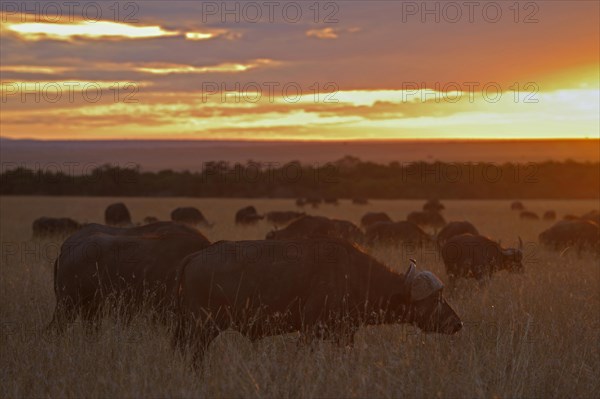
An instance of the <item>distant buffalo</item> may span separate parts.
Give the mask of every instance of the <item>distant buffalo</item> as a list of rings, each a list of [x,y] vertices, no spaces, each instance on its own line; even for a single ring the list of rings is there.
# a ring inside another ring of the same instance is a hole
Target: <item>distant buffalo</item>
[[[372,257],[346,242],[339,240],[302,240],[298,241],[221,241],[186,258],[179,271],[178,312],[179,317],[173,343],[182,349],[190,345],[196,365],[201,360],[211,341],[222,331],[234,328],[254,341],[264,337],[300,331],[302,343],[316,339],[330,339],[341,345],[352,345],[355,332],[363,325],[406,323],[416,324],[422,331],[453,334],[462,328],[461,320],[442,295],[443,284],[435,275],[428,271],[417,272],[413,263],[404,275],[392,271]]]
[[[200,210],[194,207],[180,207],[175,209],[171,213],[171,220],[177,222],[181,223],[185,223],[193,226],[202,225],[212,227],[215,223],[209,223]]]
[[[325,197],[323,200],[325,204],[338,205],[339,205],[339,203],[338,198],[332,197]]]
[[[176,272],[179,261],[189,254],[207,247],[210,243],[200,232],[184,225],[170,222],[160,222],[140,227],[124,228],[113,227],[96,224],[89,224],[71,236],[62,244],[60,254],[54,265],[54,287],[57,303],[51,325],[61,329],[68,323],[72,323],[79,313],[85,321],[93,323],[97,321],[102,306],[110,299],[121,299],[128,309],[138,308],[143,304],[157,311],[172,311]]]
[[[131,226],[132,224],[130,212],[124,203],[120,202],[119,203],[115,203],[108,206],[105,211],[105,221],[106,225],[113,226]]]
[[[352,203],[355,204],[360,205],[364,205],[368,204],[368,199],[361,197],[356,197],[352,199]]]
[[[547,210],[543,215],[543,219],[546,220],[555,220],[557,216],[555,211],[551,210]]]
[[[408,215],[406,220],[419,226],[430,226],[434,228],[438,228],[443,227],[446,223],[445,219],[437,212],[415,211],[408,214]]]
[[[439,212],[445,209],[445,206],[437,199],[431,199],[426,202],[423,206],[423,211],[434,212]]]
[[[539,216],[535,213],[531,211],[522,211],[520,214],[520,219],[523,220],[539,220]]]
[[[368,227],[365,235],[367,243],[371,245],[376,243],[395,244],[400,244],[400,243],[412,245],[416,247],[421,247],[431,241],[431,237],[415,224],[407,221],[401,221],[399,222],[378,222]]]
[[[372,225],[378,222],[392,222],[392,220],[386,213],[382,212],[369,212],[365,214],[364,214],[362,218],[361,219],[361,226],[367,228]]]
[[[241,209],[236,212],[235,219],[236,224],[248,225],[255,224],[260,220],[264,219],[264,216],[258,214],[256,208],[253,206],[248,206]]]
[[[587,249],[600,251],[600,234],[598,224],[588,220],[564,220],[556,223],[552,226],[539,234],[539,241],[544,245],[555,250],[563,250],[569,247],[574,247],[580,251]]]
[[[496,272],[500,270],[507,270],[513,272],[523,272],[524,268],[522,262],[523,255],[522,250],[522,242],[519,237],[519,248],[502,248],[500,244],[480,235],[467,234],[463,234],[449,238],[442,248],[442,256],[448,277],[453,280],[459,277],[470,278],[474,278],[480,280],[489,279]]]
[[[289,224],[285,229],[270,231],[265,238],[272,240],[309,239],[317,236],[333,238],[340,238],[352,242],[359,243],[364,241],[364,236],[361,230],[355,225],[348,221],[327,218],[320,216],[304,216]]]
[[[268,221],[276,225],[285,225],[307,214],[305,212],[285,211],[272,211],[265,214]]]
[[[451,221],[441,229],[437,235],[436,239],[438,248],[442,248],[447,241],[451,238],[459,235],[468,233],[474,235],[479,235],[479,233],[475,226],[469,222],[465,221]]]
[[[41,237],[55,235],[66,235],[74,233],[81,228],[81,224],[70,218],[63,218],[41,217],[33,222],[32,228],[34,237]]]
[[[572,214],[568,214],[563,216],[563,220],[570,221],[580,220],[581,218],[578,216]]]
[[[310,204],[313,208],[317,208],[322,202],[322,198],[314,196],[315,197],[308,197],[304,200],[306,204]]]
[[[304,207],[306,203],[305,199],[303,198],[297,198],[295,202],[296,206],[300,207]]]
[[[146,216],[143,220],[143,224],[150,224],[155,223],[159,221],[159,219],[153,216]]]
[[[510,206],[511,211],[512,210],[516,210],[521,211],[525,209],[525,208],[522,202],[518,201],[513,201]]]

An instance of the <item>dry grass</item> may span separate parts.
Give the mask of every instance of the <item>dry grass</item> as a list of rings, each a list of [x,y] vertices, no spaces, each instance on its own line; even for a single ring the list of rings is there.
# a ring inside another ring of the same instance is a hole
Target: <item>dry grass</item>
[[[139,316],[129,327],[112,318],[106,318],[99,334],[89,335],[77,324],[60,338],[44,335],[42,330],[51,318],[54,305],[51,265],[59,242],[31,240],[31,223],[37,216],[69,216],[81,221],[102,221],[104,207],[113,200],[105,198],[6,198],[0,198],[2,254],[0,276],[1,323],[0,350],[0,397],[362,397],[597,397],[599,390],[600,351],[600,285],[598,258],[566,252],[563,257],[535,246],[537,234],[551,222],[522,222],[508,210],[508,201],[445,201],[447,220],[469,219],[485,234],[502,239],[504,244],[514,243],[519,233],[528,244],[526,248],[526,275],[498,274],[486,288],[464,280],[454,292],[447,293],[450,302],[465,321],[465,328],[455,336],[426,335],[406,326],[369,327],[359,330],[354,349],[340,348],[322,341],[313,348],[297,347],[293,335],[268,338],[253,344],[234,332],[223,334],[210,347],[203,373],[191,371],[188,361],[170,349],[168,332]],[[261,239],[270,228],[266,223],[246,228],[234,228],[233,213],[244,205],[253,204],[261,211],[294,209],[293,201],[271,200],[125,199],[136,221],[150,214],[166,220],[171,209],[181,205],[197,205],[216,226],[204,232],[211,239]],[[419,207],[422,201],[373,201],[369,206],[357,206],[345,201],[339,207],[325,206],[308,212],[358,221],[366,210],[384,210],[397,220]],[[407,257],[416,257],[420,266],[432,270],[445,280],[443,267],[435,252],[427,250],[416,252],[390,248],[375,248],[373,254],[398,271],[405,271]],[[528,208],[539,212],[552,208],[560,214],[585,212],[598,206],[596,201],[528,201]]]

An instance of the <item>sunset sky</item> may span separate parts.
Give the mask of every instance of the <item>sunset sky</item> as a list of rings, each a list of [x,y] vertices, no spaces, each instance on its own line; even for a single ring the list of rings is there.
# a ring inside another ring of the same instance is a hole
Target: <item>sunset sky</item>
[[[2,2],[1,49],[1,137],[8,138],[95,140],[102,139],[174,139],[315,140],[449,138],[473,139],[516,138],[599,138],[599,65],[600,9],[597,1],[575,1],[495,2],[470,9],[462,1],[449,8],[446,2],[354,1],[281,3],[271,9],[265,2],[196,2],[80,2],[72,9],[59,1],[60,14],[45,2]]]

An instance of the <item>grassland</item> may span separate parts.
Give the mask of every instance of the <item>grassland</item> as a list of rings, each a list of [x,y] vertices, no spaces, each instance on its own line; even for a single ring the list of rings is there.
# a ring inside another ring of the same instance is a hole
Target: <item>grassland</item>
[[[54,305],[51,266],[61,241],[31,239],[31,221],[40,216],[68,216],[80,221],[100,222],[110,198],[0,197],[0,204],[2,254],[0,272],[0,397],[409,397],[523,397],[532,398],[597,397],[600,390],[600,268],[598,258],[568,251],[562,255],[537,247],[537,234],[552,223],[544,221],[520,221],[516,213],[509,211],[507,201],[446,201],[446,220],[471,220],[483,234],[499,239],[506,245],[515,243],[519,234],[525,242],[525,275],[498,274],[486,287],[464,281],[446,297],[465,322],[465,328],[455,336],[427,335],[407,326],[364,327],[357,334],[355,348],[341,348],[325,341],[312,348],[297,347],[294,335],[268,338],[252,344],[234,331],[222,334],[210,347],[203,371],[192,370],[187,359],[171,350],[167,331],[140,316],[126,326],[117,319],[106,317],[98,334],[88,334],[77,324],[60,337],[45,335],[42,331],[52,316]],[[174,206],[197,205],[216,226],[202,231],[212,240],[261,239],[272,228],[266,223],[244,228],[235,227],[232,214],[241,207],[253,203],[259,211],[295,209],[291,200],[158,199],[136,198],[124,199],[137,222],[149,214],[166,220]],[[306,211],[357,222],[367,210],[385,210],[393,219],[403,219],[408,212],[419,208],[422,201],[375,201],[362,207],[345,201],[339,206],[324,206]],[[416,258],[420,267],[429,269],[445,280],[443,266],[436,251],[383,247],[371,250],[374,256],[402,273],[410,256]],[[598,207],[597,201],[530,201],[525,204],[533,211],[556,210],[560,216],[567,213],[580,214]]]

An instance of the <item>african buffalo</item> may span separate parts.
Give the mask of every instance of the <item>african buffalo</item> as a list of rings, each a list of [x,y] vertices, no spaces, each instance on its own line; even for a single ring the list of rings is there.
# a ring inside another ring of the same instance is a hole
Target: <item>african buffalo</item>
[[[131,226],[132,224],[130,212],[124,203],[120,202],[119,203],[115,203],[108,206],[105,211],[105,224],[112,226]]]
[[[284,225],[289,223],[307,214],[305,212],[285,211],[272,211],[267,213],[266,217],[268,221],[276,225]]]
[[[177,265],[186,256],[207,247],[210,243],[201,233],[190,227],[181,224],[169,222],[159,222],[150,225],[128,228],[111,227],[97,224],[89,224],[71,236],[62,244],[60,254],[54,265],[54,289],[57,301],[53,319],[51,325],[61,330],[64,325],[71,322],[80,314],[87,322],[96,322],[102,305],[110,299],[123,299],[125,303],[135,308],[144,303],[155,311],[171,310]]]
[[[355,197],[354,199],[353,197],[351,202],[354,204],[360,205],[364,205],[368,204],[368,199],[361,197]]]
[[[304,206],[306,203],[305,199],[303,198],[297,198],[295,202],[296,206],[300,207],[304,207]]]
[[[271,231],[267,234],[266,239],[271,240],[304,239],[314,238],[316,236],[335,238],[341,238],[353,242],[359,243],[364,241],[364,236],[361,230],[351,222],[342,220],[328,218],[320,216],[304,216],[290,224],[285,229]]]
[[[522,202],[518,201],[513,201],[510,206],[511,210],[517,210],[521,211],[525,209],[525,208]]]
[[[371,245],[377,243],[397,244],[401,243],[413,245],[417,247],[421,247],[427,243],[431,242],[431,237],[415,224],[407,221],[401,221],[399,222],[378,222],[368,227],[365,234],[366,242]]]
[[[556,218],[556,212],[552,210],[547,210],[543,215],[543,220],[555,220]]]
[[[426,202],[423,206],[423,211],[434,212],[439,212],[445,209],[445,206],[437,199],[431,199]]]
[[[32,227],[34,237],[41,237],[53,235],[66,235],[74,233],[82,227],[78,222],[70,218],[62,218],[40,217],[33,222]]]
[[[333,197],[325,197],[323,200],[325,204],[338,205],[339,205],[339,202],[337,198]]]
[[[264,219],[264,216],[258,214],[256,208],[253,206],[248,206],[241,209],[236,212],[235,219],[235,224],[249,225],[257,223],[260,220]]]
[[[419,226],[430,226],[436,228],[443,227],[446,223],[442,215],[437,212],[415,211],[408,214],[406,220]]]
[[[599,226],[594,222],[587,220],[563,220],[556,223],[552,226],[539,234],[539,240],[542,244],[555,250],[562,250],[572,246],[576,248],[580,251],[586,249],[600,251],[600,237]]]
[[[155,223],[159,221],[159,219],[153,216],[146,216],[143,220],[143,224],[150,224]]]
[[[450,222],[441,229],[437,235],[436,239],[438,248],[442,248],[445,243],[451,238],[455,236],[463,234],[468,233],[475,235],[479,235],[479,233],[475,226],[469,222],[465,221],[454,221]]]
[[[523,272],[524,268],[522,262],[523,255],[522,250],[522,242],[519,237],[519,249],[501,247],[499,243],[493,241],[486,237],[467,233],[450,238],[442,248],[442,256],[448,277],[452,280],[459,277],[474,278],[481,280],[489,278],[497,271],[502,270],[507,270],[513,272]]]
[[[308,204],[309,204],[314,208],[316,208],[321,204],[322,200],[320,197],[312,196],[314,197],[308,197],[305,199],[305,203]]]
[[[523,220],[539,220],[539,216],[535,213],[531,211],[522,211],[520,214],[520,219]]]
[[[178,320],[173,341],[175,346],[183,349],[189,343],[196,363],[201,360],[208,345],[222,331],[233,327],[253,341],[264,337],[300,331],[302,343],[316,339],[330,339],[340,344],[352,345],[354,333],[363,325],[402,323],[413,323],[426,332],[454,334],[462,328],[462,321],[442,296],[443,284],[435,275],[428,271],[417,272],[412,262],[405,275],[394,272],[354,246],[342,240],[303,240],[299,241],[221,241],[188,257],[182,262],[178,275]]]
[[[361,219],[361,225],[365,228],[367,228],[372,225],[378,222],[392,222],[392,220],[386,213],[382,212],[367,212]]]
[[[209,223],[204,216],[201,211],[194,207],[180,207],[175,209],[171,213],[171,220],[176,222],[188,224],[193,226],[202,225],[212,227],[215,223]]]

